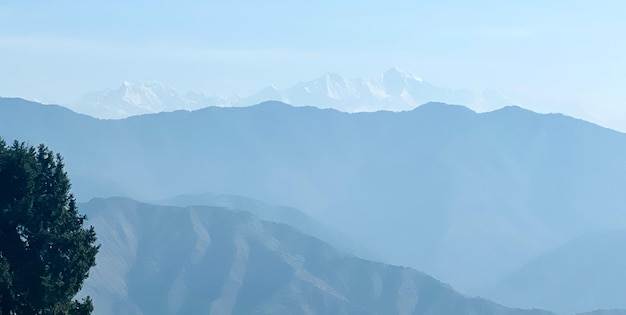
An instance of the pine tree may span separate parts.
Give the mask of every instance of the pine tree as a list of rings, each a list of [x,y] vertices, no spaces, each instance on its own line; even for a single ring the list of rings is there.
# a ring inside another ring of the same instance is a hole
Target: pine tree
[[[74,299],[89,271],[95,264],[95,259],[99,246],[95,246],[96,236],[93,227],[84,228],[83,224],[86,217],[78,213],[75,199],[70,192],[70,182],[64,169],[63,159],[43,145],[35,148],[16,141],[10,147],[0,138],[0,303],[1,315],[22,314],[90,314],[93,309],[92,301],[88,297],[79,302]]]

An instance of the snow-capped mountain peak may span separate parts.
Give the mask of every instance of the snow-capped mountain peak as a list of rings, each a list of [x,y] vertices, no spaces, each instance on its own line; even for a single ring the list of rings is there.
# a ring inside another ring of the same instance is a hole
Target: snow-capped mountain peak
[[[412,73],[406,72],[394,67],[385,72],[382,77],[382,82],[387,93],[391,95],[400,96],[403,94],[410,93],[411,88],[415,88],[423,83],[423,80]],[[407,97],[405,96],[402,98],[407,99]]]
[[[388,70],[387,70],[383,76],[398,76],[403,78],[407,80],[411,80],[421,82],[424,80],[420,77],[411,72],[406,71],[401,69],[397,67],[393,67]]]
[[[351,79],[336,73],[329,72],[313,80],[300,82],[289,88],[281,90],[272,85],[248,97],[237,96],[228,98],[209,93],[199,93],[189,92],[182,94],[175,89],[155,81],[134,83],[126,81],[117,89],[100,91],[88,94],[70,107],[76,111],[100,118],[122,118],[135,115],[183,109],[190,110],[210,106],[248,106],[271,100],[281,101],[296,106],[313,106],[321,108],[331,108],[348,112],[387,110],[396,111],[409,110],[431,101],[464,105],[481,109],[493,109],[514,103],[501,93],[492,91],[482,92],[446,88],[432,85],[413,73],[394,67],[375,78],[369,79],[355,78]]]
[[[314,80],[300,83],[291,89],[294,94],[301,90],[311,95],[324,95],[331,99],[340,100],[360,98],[360,93],[356,88],[354,82],[337,73],[327,73],[323,76]]]
[[[173,88],[156,81],[134,83],[124,80],[119,88],[90,93],[81,98],[78,102],[72,105],[71,108],[76,111],[100,118],[113,119],[129,117],[135,115],[183,109],[192,109],[200,107],[196,101],[188,99]]]

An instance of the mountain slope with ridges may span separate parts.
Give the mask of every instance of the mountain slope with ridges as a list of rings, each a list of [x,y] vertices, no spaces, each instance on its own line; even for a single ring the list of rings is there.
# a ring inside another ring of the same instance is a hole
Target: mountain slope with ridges
[[[448,286],[418,271],[364,260],[339,252],[320,240],[300,233],[289,226],[260,220],[246,212],[206,206],[193,206],[184,208],[150,205],[123,198],[93,199],[80,207],[90,218],[89,223],[94,225],[102,246],[96,264],[81,293],[93,296],[96,314],[360,314],[385,314],[550,315],[545,311],[512,309],[481,299],[471,298],[461,295]]]

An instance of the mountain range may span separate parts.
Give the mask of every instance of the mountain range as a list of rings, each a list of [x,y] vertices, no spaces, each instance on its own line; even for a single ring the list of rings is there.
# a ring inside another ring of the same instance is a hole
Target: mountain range
[[[123,198],[93,199],[80,207],[91,219],[102,245],[96,264],[80,295],[89,295],[93,298],[96,314],[335,314],[386,314],[549,315],[553,313],[539,310],[525,310],[508,308],[483,299],[471,298],[461,295],[445,284],[415,270],[368,261],[337,251],[324,242],[300,232],[289,226],[260,220],[249,213],[225,208],[194,206],[182,208],[146,204]]]
[[[478,93],[467,90],[458,90],[436,86],[424,81],[415,75],[396,68],[391,68],[378,78],[368,79],[350,79],[335,73],[328,73],[314,80],[302,82],[283,90],[278,90],[273,85],[249,96],[225,97],[210,93],[200,93],[190,92],[183,94],[170,87],[157,82],[131,83],[126,81],[117,89],[89,93],[68,106],[75,111],[99,118],[115,119],[144,114],[178,110],[192,110],[210,106],[248,106],[271,100],[279,101],[296,106],[315,106],[321,108],[332,108],[343,111],[352,112],[387,110],[396,111],[409,110],[429,101],[436,101],[457,104],[465,104],[481,108],[497,108],[514,103],[509,98],[494,90],[488,90]]]
[[[220,105],[229,103],[229,100],[214,95],[189,93],[182,95],[175,89],[155,81],[150,82],[134,83],[125,81],[118,89],[109,89],[101,91],[88,93],[72,104],[68,105],[69,108],[88,115],[99,118],[111,119],[122,118],[151,113],[164,112],[176,110],[191,110],[214,105]]]
[[[45,143],[63,155],[76,195],[83,201],[100,196],[130,196],[143,200],[161,200],[171,196],[209,192],[233,194],[300,209],[326,226],[339,231],[386,263],[411,267],[425,272],[465,293],[476,293],[501,301],[513,301],[514,297],[497,295],[490,289],[515,285],[501,292],[536,299],[531,295],[519,294],[526,283],[508,280],[544,255],[556,263],[545,263],[556,275],[568,260],[560,260],[548,254],[589,233],[626,228],[626,196],[621,188],[626,186],[626,135],[560,114],[539,114],[517,107],[507,107],[487,113],[478,113],[461,106],[431,103],[403,112],[345,113],[334,110],[291,106],[276,101],[243,108],[209,108],[138,116],[120,120],[99,120],[58,106],[44,105],[17,99],[0,99],[0,134],[4,138],[26,140],[33,144]],[[578,295],[617,288],[599,283],[598,289],[574,292],[563,287],[567,281],[554,288],[572,299],[588,300]],[[616,307],[604,300],[597,299],[574,312]],[[596,284],[583,282],[604,277],[591,275],[576,278],[592,289]],[[566,309],[564,299],[557,299],[551,309]],[[626,278],[616,270],[613,275],[619,284],[626,283]],[[589,252],[600,260],[612,258],[601,252]]]

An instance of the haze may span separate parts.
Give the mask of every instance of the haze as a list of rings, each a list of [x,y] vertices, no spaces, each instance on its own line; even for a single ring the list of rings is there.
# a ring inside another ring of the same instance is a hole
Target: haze
[[[626,23],[623,18],[626,6],[623,1],[525,1],[521,2],[475,1],[367,1],[351,2],[321,1],[311,2],[273,1],[154,1],[110,1],[97,3],[68,1],[5,1],[0,4],[0,95],[20,97],[51,103],[67,104],[89,91],[118,87],[122,81],[159,81],[183,91],[209,91],[225,95],[241,94],[250,95],[269,85],[286,88],[300,81],[309,80],[328,72],[337,72],[349,77],[373,77],[394,66],[413,72],[429,82],[439,86],[462,89],[497,89],[510,97],[516,104],[540,112],[561,112],[622,131],[626,130],[626,109],[622,105],[625,100],[626,44],[622,39]],[[495,108],[473,108],[482,112]]]
[[[39,153],[35,163],[6,149],[4,143],[43,144],[61,155],[79,210],[94,225],[101,252],[81,289],[65,296],[93,296],[95,314],[626,315],[626,1],[0,1],[0,184],[20,186],[22,177],[32,176],[38,183],[1,192],[0,213],[14,215],[0,221],[0,231],[28,252],[36,244],[49,252],[61,247],[31,241],[20,234],[41,222],[19,223],[22,217],[42,218],[34,211],[17,212],[14,208],[36,204],[15,198],[13,191],[26,191],[33,200],[51,200],[47,154]],[[14,272],[24,261],[0,241],[0,297],[34,298],[28,290],[39,285],[11,279],[44,279],[46,283],[63,283],[51,277],[24,277]],[[1,300],[3,315],[11,298]]]

